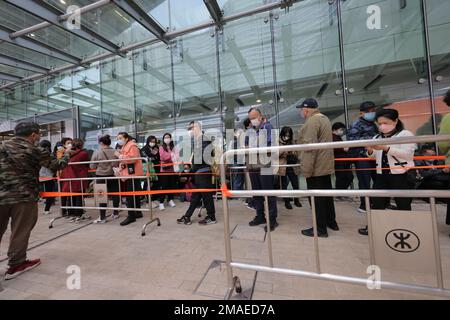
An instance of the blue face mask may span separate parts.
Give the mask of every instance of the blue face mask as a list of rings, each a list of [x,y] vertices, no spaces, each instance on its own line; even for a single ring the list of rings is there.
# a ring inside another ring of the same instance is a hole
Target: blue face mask
[[[118,140],[117,143],[119,145],[124,145],[124,141],[122,140]]]
[[[375,114],[376,116],[375,112],[368,112],[370,113],[365,113],[363,116],[363,117],[366,121],[373,122],[375,119]]]

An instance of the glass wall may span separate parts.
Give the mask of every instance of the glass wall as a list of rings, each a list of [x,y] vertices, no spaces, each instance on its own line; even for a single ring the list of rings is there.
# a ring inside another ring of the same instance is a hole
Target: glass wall
[[[299,101],[307,97],[315,97],[319,101],[322,111],[334,122],[344,122],[348,125],[358,117],[359,103],[369,99],[381,106],[390,106],[398,109],[408,129],[420,135],[437,132],[442,115],[450,111],[442,102],[442,96],[450,87],[450,45],[447,39],[450,32],[450,1],[422,0],[397,1],[385,0],[352,0],[340,1],[340,8],[337,0],[303,0],[288,9],[278,9],[247,16],[224,24],[222,28],[210,27],[174,38],[169,44],[158,43],[130,52],[127,56],[105,60],[89,66],[20,85],[0,93],[0,121],[17,119],[32,115],[75,107],[79,107],[80,123],[80,136],[94,146],[99,135],[106,133],[114,135],[120,131],[128,131],[142,143],[148,135],[153,134],[160,138],[164,132],[184,127],[191,120],[203,120],[205,127],[223,129],[240,127],[251,106],[258,105],[276,127],[291,126],[295,130],[303,123],[294,106]],[[86,14],[88,26],[120,46],[146,39],[152,39],[153,35],[134,22],[123,12],[111,5]],[[137,1],[168,30],[177,30],[209,20],[209,13],[201,1],[156,1]],[[227,16],[263,5],[268,1],[219,0],[219,4]],[[19,51],[12,45],[2,43],[0,53],[10,56],[13,48],[18,58],[28,54],[26,48]],[[92,49],[87,45],[67,39],[74,54],[81,55]],[[31,62],[56,68],[59,62],[49,57],[38,57]],[[108,23],[108,16],[121,16],[121,23]],[[58,1],[48,1],[60,10],[66,10]],[[47,43],[58,41],[52,38]]]

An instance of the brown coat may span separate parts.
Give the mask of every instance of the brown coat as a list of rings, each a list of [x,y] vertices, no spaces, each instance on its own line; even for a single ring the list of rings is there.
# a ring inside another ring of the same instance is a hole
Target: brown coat
[[[333,149],[324,149],[320,150],[311,150],[298,152],[298,157],[300,161],[300,167],[296,168],[296,173],[298,174],[302,173],[305,178],[316,177],[328,175],[334,173],[334,154]],[[332,136],[332,128],[330,120],[324,115],[317,110],[307,119],[304,125],[300,128],[298,137],[297,144],[324,143],[333,141]]]

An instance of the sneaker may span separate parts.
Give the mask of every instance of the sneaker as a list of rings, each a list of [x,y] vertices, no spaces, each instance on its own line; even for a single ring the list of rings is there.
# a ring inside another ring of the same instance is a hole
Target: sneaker
[[[176,205],[173,200],[170,200],[169,203],[170,207],[176,207]]]
[[[75,221],[76,222],[78,222],[91,219],[91,218],[88,214],[84,214],[81,216],[76,218]]]
[[[73,222],[77,221],[78,217],[72,216],[68,216],[67,218],[69,223],[73,223]]]
[[[43,214],[45,215],[49,215],[50,213],[50,211],[44,211]]]
[[[365,209],[359,208],[357,209],[357,213],[362,214],[366,214],[367,212]]]
[[[13,279],[21,274],[34,268],[41,264],[41,260],[40,259],[37,259],[33,260],[27,260],[19,265],[12,267],[9,268],[5,274],[5,280],[8,280]]]
[[[249,225],[252,226],[257,226],[262,224],[266,224],[266,220],[264,219],[258,218],[260,217],[256,217],[251,221],[250,220]]]
[[[119,218],[121,216],[118,214],[113,214],[111,215],[110,216],[111,220],[114,220]]]
[[[256,210],[256,208],[250,204],[248,203],[244,203],[246,207],[252,210]]]
[[[160,204],[158,201],[152,201],[152,208],[158,208]]]
[[[190,217],[184,216],[180,217],[182,218],[177,219],[177,223],[180,224],[191,225],[192,223]]]
[[[205,219],[204,219],[200,221],[199,222],[200,225],[209,225],[217,223],[217,220],[210,217],[211,216],[206,216]]]
[[[164,204],[162,203],[160,203],[159,206],[159,210],[161,211],[165,210]]]
[[[99,217],[92,222],[95,224],[102,224],[106,223],[106,219],[101,219],[101,217]]]
[[[368,236],[368,228],[367,226],[364,228],[358,229],[358,233],[361,235],[366,236]]]

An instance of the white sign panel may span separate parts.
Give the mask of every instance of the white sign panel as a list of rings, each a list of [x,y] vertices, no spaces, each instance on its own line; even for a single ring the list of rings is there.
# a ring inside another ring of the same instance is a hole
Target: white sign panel
[[[372,222],[372,232],[375,255],[375,264],[379,266],[392,269],[435,274],[436,272],[436,259],[434,247],[431,212],[420,211],[380,210],[371,210]]]

